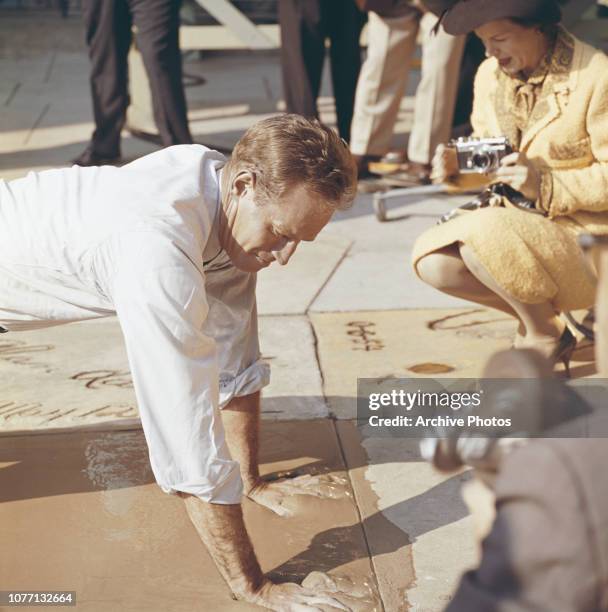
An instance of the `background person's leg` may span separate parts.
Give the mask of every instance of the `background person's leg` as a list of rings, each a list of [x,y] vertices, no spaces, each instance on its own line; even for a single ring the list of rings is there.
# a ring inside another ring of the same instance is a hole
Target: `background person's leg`
[[[182,63],[179,45],[179,13],[181,0],[130,0],[133,20],[137,28],[137,44],[142,56],[150,84],[155,121],[159,131],[162,144],[166,146],[193,143],[189,129],[187,115],[187,108],[182,78]]]
[[[321,9],[323,23],[331,41],[330,51],[332,83],[336,109],[338,130],[341,137],[349,142],[356,89],[361,66],[361,58],[360,37],[362,28],[365,22],[365,16],[352,0],[322,0]]]
[[[129,100],[127,82],[127,58],[131,40],[131,18],[126,0],[84,0],[82,6],[91,66],[90,80],[94,117],[96,127],[91,140],[91,151],[94,155],[105,158],[116,158],[120,156],[120,133],[125,121],[125,115]]]
[[[485,47],[478,37],[473,33],[467,35],[460,67],[453,122],[453,135],[458,136],[469,135],[472,131],[470,120],[473,104],[474,79],[480,65],[485,58]]]
[[[423,33],[422,66],[421,80],[416,92],[414,119],[414,126],[410,135],[408,150],[408,159],[418,164],[429,165],[438,145],[449,140],[452,127],[460,66],[465,40],[464,36],[455,37],[447,34],[441,27],[435,35],[431,31],[437,20],[433,14],[427,12],[422,19],[421,26]]]
[[[300,114],[309,117],[318,117],[316,101],[318,97],[325,54],[325,37],[322,30],[319,0],[279,0],[278,7],[282,43],[281,48],[281,60],[284,94],[287,112]]]
[[[382,17],[373,12],[369,12],[367,34],[368,40],[367,57],[361,69],[356,91],[350,143],[352,154],[361,156],[366,155],[381,156],[389,152],[401,101],[403,96],[416,46],[416,41],[421,13],[402,1],[396,7],[394,16]]]

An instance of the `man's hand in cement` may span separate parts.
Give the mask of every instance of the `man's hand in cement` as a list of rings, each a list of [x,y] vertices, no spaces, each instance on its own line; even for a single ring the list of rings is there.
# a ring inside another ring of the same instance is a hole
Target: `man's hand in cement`
[[[233,398],[222,411],[222,419],[226,435],[226,439],[233,459],[239,462],[246,496],[282,516],[288,516],[297,511],[298,500],[294,496],[308,495],[323,498],[340,498],[346,495],[346,481],[343,477],[325,474],[317,476],[306,475],[296,478],[286,478],[272,482],[268,482],[260,477],[258,463],[260,406],[259,405],[259,392],[250,395]]]
[[[291,516],[297,512],[297,506],[299,502],[294,496],[310,496],[327,499],[339,499],[348,494],[346,487],[347,481],[343,477],[329,474],[319,475],[310,475],[306,474],[295,478],[285,478],[270,482],[260,478],[246,493],[247,497],[253,501],[271,510],[281,516]]]
[[[274,584],[264,576],[256,557],[244,524],[240,505],[226,505],[207,503],[191,495],[179,494],[184,500],[189,517],[207,548],[220,573],[237,599],[248,601],[278,612],[308,612],[314,610],[352,610],[349,606],[343,604],[331,594],[323,594],[318,590],[307,589],[295,584]]]
[[[278,612],[294,612],[331,611],[336,610],[351,611],[351,608],[343,604],[337,599],[330,595],[302,587],[294,583],[274,584],[268,581],[250,601],[256,604]]]

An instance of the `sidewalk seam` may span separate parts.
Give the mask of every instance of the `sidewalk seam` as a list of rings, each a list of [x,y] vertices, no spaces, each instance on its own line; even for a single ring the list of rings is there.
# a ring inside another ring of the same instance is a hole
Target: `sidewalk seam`
[[[386,612],[378,578],[376,568],[366,530],[363,524],[363,519],[359,504],[357,493],[353,482],[351,476],[341,438],[336,425],[336,418],[331,413],[325,390],[325,379],[321,363],[319,351],[319,342],[315,327],[307,312],[306,317],[309,323],[313,339],[313,346],[318,369],[321,380],[321,390],[328,413],[337,442],[345,473],[351,490],[360,528],[362,533],[369,560],[375,586],[381,608],[381,612]],[[347,254],[350,249],[350,245],[343,256]]]
[[[321,293],[323,291],[335,274],[340,265],[349,254],[355,242],[350,241],[348,247],[344,251],[327,277],[320,287],[315,293],[306,307],[304,311],[307,316],[311,308]]]
[[[336,417],[330,417],[340,452],[344,467],[353,497],[354,505],[356,509],[359,524],[365,543],[368,555],[378,597],[381,608],[381,612],[386,612],[376,568],[367,533],[363,523],[363,517],[359,505],[358,495],[353,482],[351,476],[342,442],[341,437],[336,426]]]

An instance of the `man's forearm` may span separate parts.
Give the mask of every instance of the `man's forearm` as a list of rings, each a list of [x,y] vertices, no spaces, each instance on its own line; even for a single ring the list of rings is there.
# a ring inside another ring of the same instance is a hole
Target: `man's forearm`
[[[233,459],[239,463],[245,491],[246,493],[259,482],[259,433],[260,411],[260,392],[245,396],[233,398],[222,411],[222,420],[224,427],[228,446]]]
[[[259,590],[266,581],[258,562],[244,524],[242,510],[240,504],[230,505],[214,504],[205,502],[194,496],[181,494],[190,518],[221,574],[237,598],[248,598]]]

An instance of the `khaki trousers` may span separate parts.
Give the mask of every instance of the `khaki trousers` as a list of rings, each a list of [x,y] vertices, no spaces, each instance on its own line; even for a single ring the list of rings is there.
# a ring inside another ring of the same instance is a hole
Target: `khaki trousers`
[[[389,150],[401,100],[404,94],[419,30],[423,38],[421,80],[416,92],[414,119],[414,125],[409,139],[408,158],[412,161],[426,164],[430,162],[437,145],[449,139],[451,130],[458,83],[459,70],[465,41],[463,36],[456,37],[448,35],[441,27],[435,36],[431,31],[438,18],[430,13],[424,14],[403,2],[399,2],[394,12],[395,16],[380,16],[373,12],[369,12],[368,31],[368,56],[362,67],[356,91],[354,116],[351,132],[351,151],[358,155],[383,155]]]

